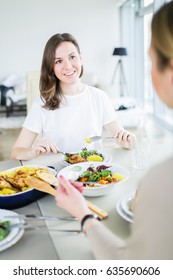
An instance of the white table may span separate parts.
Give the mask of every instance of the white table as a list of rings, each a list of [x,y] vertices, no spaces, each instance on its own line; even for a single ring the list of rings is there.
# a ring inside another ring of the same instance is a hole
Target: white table
[[[19,242],[7,250],[0,253],[0,260],[29,259],[37,259],[42,260],[46,259],[81,260],[85,260],[94,259],[90,245],[87,239],[83,233],[75,235],[76,234],[68,234],[49,231],[50,226],[55,225],[55,222],[46,221],[47,230],[39,231],[34,230],[30,231],[26,231],[24,235]],[[111,140],[104,143],[104,151],[112,154],[114,163],[123,165],[129,169],[130,173],[130,177],[128,180],[116,187],[112,193],[106,196],[98,197],[86,198],[109,213],[108,218],[102,221],[106,226],[116,234],[123,238],[127,238],[130,233],[130,223],[129,223],[119,216],[116,210],[116,202],[122,197],[135,191],[139,180],[147,171],[147,169],[139,171],[132,170],[131,164],[130,151],[115,146],[114,142]],[[162,133],[153,137],[149,162],[149,167],[171,156],[173,151],[173,146],[172,135],[168,133]],[[14,209],[18,213],[27,213],[47,215],[54,215],[61,216],[68,215],[65,211],[57,207],[55,202],[54,197],[48,195],[35,202],[20,209]],[[53,165],[58,171],[63,167],[59,161],[59,155],[47,155],[33,160],[22,162],[24,164],[30,164]],[[76,222],[56,222],[57,228],[80,228],[80,223]],[[17,161],[0,162],[0,170],[17,166],[21,163]]]

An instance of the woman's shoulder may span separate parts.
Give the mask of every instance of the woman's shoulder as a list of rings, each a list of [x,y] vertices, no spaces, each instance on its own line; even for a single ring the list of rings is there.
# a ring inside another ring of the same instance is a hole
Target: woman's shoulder
[[[159,163],[153,167],[151,168],[150,172],[151,174],[155,173],[154,174],[158,173],[162,174],[160,173],[165,174],[172,174],[173,158],[173,157],[171,157],[160,163]]]
[[[38,97],[34,100],[33,104],[35,104],[39,106],[43,106],[44,105],[44,101],[40,96]]]
[[[172,167],[173,165],[173,157],[171,157],[160,163],[159,163],[151,168],[145,175],[141,181],[141,184],[139,185],[142,185],[146,187],[158,190],[160,187],[161,189],[163,188],[165,189],[171,185],[173,185]]]
[[[44,111],[43,104],[44,106],[44,100],[43,100],[39,97],[37,97],[33,102],[29,111],[32,112],[36,111],[39,112]]]
[[[38,108],[43,109],[44,104],[45,104],[44,100],[40,97],[37,97],[33,102],[31,108],[35,108],[40,109]]]
[[[87,94],[91,94],[92,96],[96,96],[97,98],[101,98],[102,96],[102,98],[108,95],[104,92],[104,91],[99,88],[92,86],[86,85]]]

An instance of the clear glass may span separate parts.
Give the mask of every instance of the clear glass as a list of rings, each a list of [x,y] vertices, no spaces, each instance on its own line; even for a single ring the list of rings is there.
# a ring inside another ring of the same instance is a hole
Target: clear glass
[[[146,7],[151,4],[154,3],[154,0],[144,0],[144,7]]]
[[[131,151],[132,168],[133,167],[135,169],[143,169],[147,167],[148,163],[149,156],[150,150],[150,139],[147,137],[146,137],[140,136],[142,137],[138,137],[137,142],[136,140]]]

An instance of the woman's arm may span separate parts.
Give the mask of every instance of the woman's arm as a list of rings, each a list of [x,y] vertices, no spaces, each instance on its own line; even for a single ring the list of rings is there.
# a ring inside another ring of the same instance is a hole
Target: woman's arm
[[[105,128],[112,134],[116,141],[116,142],[124,148],[129,149],[131,149],[133,146],[134,141],[136,141],[136,136],[132,133],[124,129],[123,126],[116,121],[114,121],[110,123],[106,125],[105,124]]]
[[[38,134],[29,130],[23,127],[15,143],[12,148],[11,154],[11,158],[13,159],[22,160],[28,160],[37,156],[38,156],[36,152],[31,149],[34,142]]]
[[[84,224],[83,230],[91,243],[92,249],[97,259],[120,259],[124,256],[125,244],[123,240],[114,234],[104,226],[103,227],[102,223],[95,219],[88,219]],[[91,214],[91,212],[88,207],[84,198],[81,193],[83,188],[81,183],[77,184],[71,181],[66,180],[64,177],[60,176],[59,180],[59,184],[56,196],[56,201],[57,205],[65,210],[73,216],[77,217],[77,219],[81,222],[86,215]]]
[[[50,153],[57,153],[58,151],[58,149],[55,144],[48,139],[44,138],[40,138],[39,140],[35,142],[36,138],[37,138],[38,134],[23,127],[13,147],[12,148],[11,157],[12,159],[23,160],[28,160],[39,156],[43,154]]]

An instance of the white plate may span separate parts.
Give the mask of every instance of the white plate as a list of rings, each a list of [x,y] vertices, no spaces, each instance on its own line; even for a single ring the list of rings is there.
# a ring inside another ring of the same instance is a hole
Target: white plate
[[[20,229],[18,233],[11,241],[4,244],[5,245],[0,246],[0,252],[1,252],[13,246],[14,245],[20,240],[24,233],[24,230],[22,229]]]
[[[114,173],[112,174],[117,173],[121,174],[124,178],[123,180],[108,184],[104,185],[96,183],[95,182],[95,187],[85,187],[83,193],[84,196],[88,196],[92,197],[101,196],[108,194],[114,190],[115,190],[117,186],[127,180],[129,176],[129,171],[124,167],[120,165],[113,164],[106,162],[83,162],[85,163],[74,164],[66,167],[59,171],[57,176],[59,177],[61,175],[68,179],[71,179],[75,181],[86,169],[92,165],[95,167],[102,165],[111,166],[109,169]]]
[[[0,252],[10,247],[16,243],[22,236],[24,232],[24,229],[14,228],[13,227],[10,231],[9,235],[6,237],[1,241],[0,242]],[[11,222],[11,224],[19,223],[20,222],[24,222],[21,219],[17,218],[17,217],[13,219],[5,218],[5,216],[11,215],[15,216],[19,215],[17,213],[9,210],[0,209],[0,221],[7,221],[7,220]]]
[[[128,195],[123,198],[122,197],[121,203],[121,207],[122,209],[128,216],[133,217],[133,212],[130,210],[129,209],[131,203],[134,198],[135,194],[130,194],[132,195]]]
[[[110,154],[106,153],[100,153],[102,154],[104,158],[104,162],[112,162],[112,156]],[[68,166],[73,165],[75,164],[71,164],[67,162],[64,158],[64,155],[62,155],[60,159],[60,163],[65,166]]]
[[[120,199],[117,203],[116,207],[117,211],[122,218],[131,223],[133,222],[133,216],[134,216],[132,212],[129,210],[129,206],[131,202],[134,197],[134,194],[132,194],[127,196],[126,196]]]

